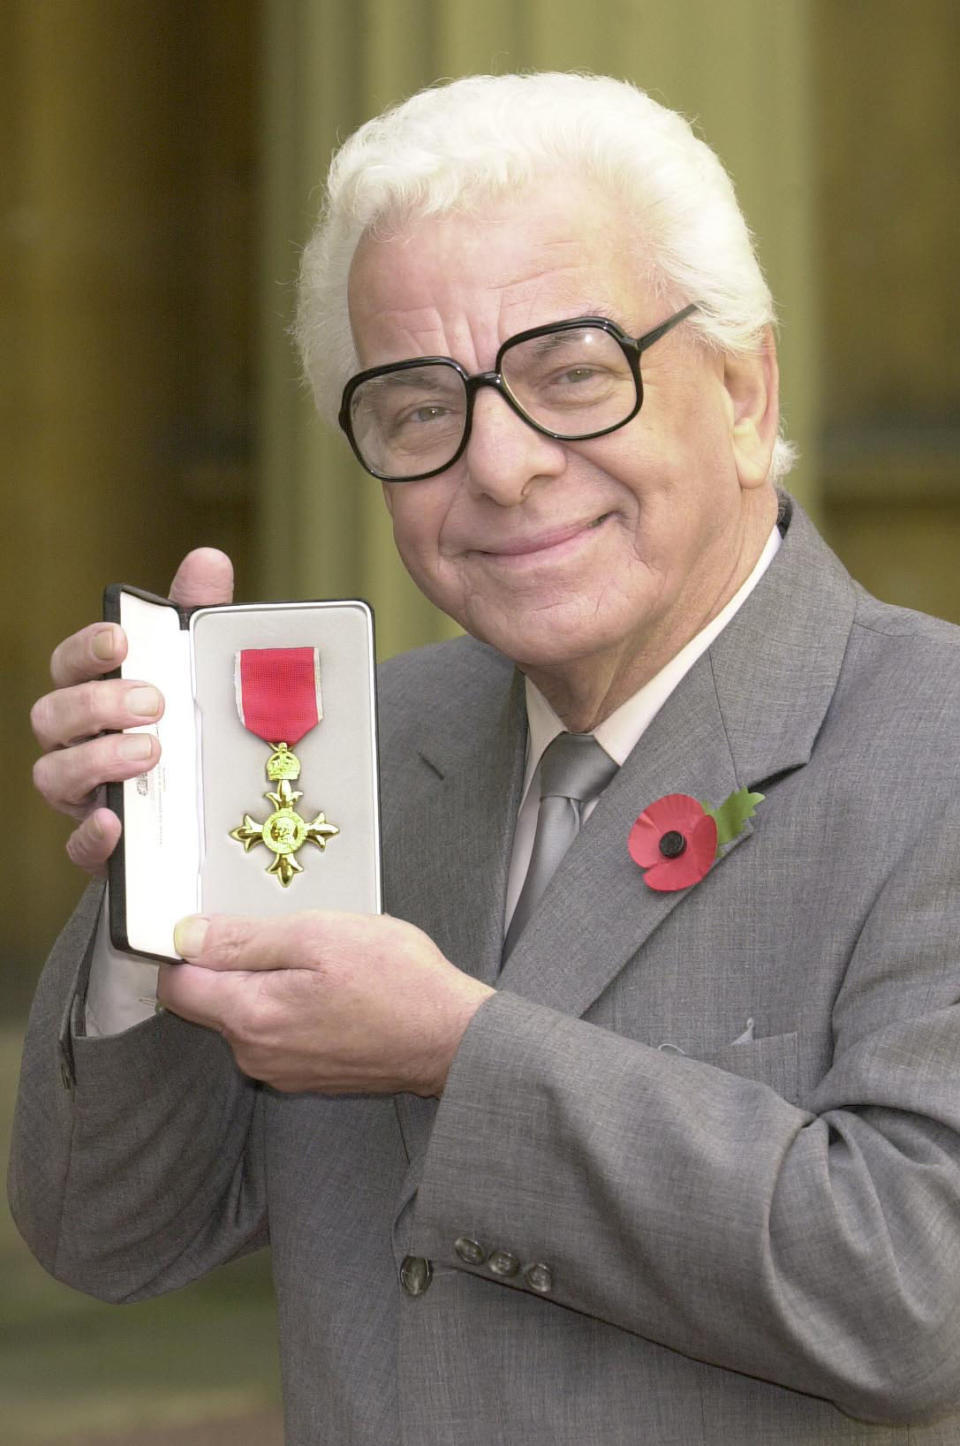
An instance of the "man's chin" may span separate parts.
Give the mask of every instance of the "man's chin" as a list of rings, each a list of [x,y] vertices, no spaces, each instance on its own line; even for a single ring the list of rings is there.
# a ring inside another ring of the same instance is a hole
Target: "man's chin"
[[[460,621],[467,633],[492,647],[515,663],[523,672],[533,675],[539,672],[561,673],[566,669],[579,669],[591,658],[616,646],[616,639],[603,639],[592,629],[585,628],[582,622],[572,622],[556,617],[548,619],[541,615],[527,620],[517,613],[507,619],[496,620],[471,618]]]

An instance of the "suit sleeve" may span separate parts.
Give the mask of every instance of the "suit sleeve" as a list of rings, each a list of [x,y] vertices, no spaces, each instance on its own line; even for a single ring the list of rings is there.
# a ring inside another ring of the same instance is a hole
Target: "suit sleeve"
[[[48,1272],[72,1286],[109,1301],[131,1301],[184,1285],[221,1262],[265,1241],[260,1088],[240,1073],[220,1036],[165,1013],[117,1035],[89,1039],[82,1034],[82,1002],[102,892],[93,886],[56,944],[39,983],[27,1032],[15,1119],[8,1188],[12,1213],[27,1243]]]
[[[764,1084],[693,1059],[671,1055],[504,991],[483,1005],[464,1038],[435,1122],[417,1203],[415,1248],[444,1266],[494,1278],[489,1262],[466,1264],[454,1246],[463,1235],[514,1257],[521,1267],[500,1283],[616,1325],[692,1357],[828,1399],[850,1415],[873,1421],[917,1421],[954,1404],[960,1395],[960,941],[957,901],[960,819],[952,808],[939,828],[936,819],[887,879],[858,935],[833,1011],[834,1057],[830,1068],[798,1106]]]

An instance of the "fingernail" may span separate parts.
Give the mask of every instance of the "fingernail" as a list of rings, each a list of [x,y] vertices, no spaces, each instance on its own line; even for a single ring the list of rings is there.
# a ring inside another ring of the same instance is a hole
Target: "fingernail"
[[[202,951],[210,920],[201,914],[187,917],[179,921],[174,930],[174,945],[178,953],[185,958],[195,957]]]
[[[151,686],[140,686],[132,689],[127,693],[126,700],[127,706],[133,714],[143,717],[154,717],[159,713],[161,705],[161,696],[158,690]]]
[[[118,741],[118,748],[121,758],[132,761],[144,761],[152,755],[152,743],[150,734],[137,733],[123,734]]]
[[[116,646],[113,629],[105,629],[95,634],[92,643],[92,651],[95,657],[102,661],[111,661],[116,655]]]

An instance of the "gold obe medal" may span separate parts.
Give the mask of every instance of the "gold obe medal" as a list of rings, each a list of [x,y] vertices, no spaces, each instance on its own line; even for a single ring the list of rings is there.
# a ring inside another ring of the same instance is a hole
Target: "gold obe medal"
[[[319,657],[316,648],[243,650],[236,655],[235,681],[238,711],[244,726],[270,744],[272,751],[266,763],[267,779],[277,786],[263,795],[275,810],[261,823],[247,813],[229,836],[243,845],[245,853],[262,843],[274,856],[267,869],[285,888],[304,867],[296,855],[307,842],[324,851],[328,840],[339,833],[339,827],[329,822],[321,811],[309,822],[294,807],[304,794],[290,785],[299,779],[302,766],[286,740],[296,743],[322,719],[319,680]]]

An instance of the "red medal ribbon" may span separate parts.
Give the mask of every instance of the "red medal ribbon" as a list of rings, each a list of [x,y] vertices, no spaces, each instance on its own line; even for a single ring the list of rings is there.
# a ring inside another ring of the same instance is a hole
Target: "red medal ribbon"
[[[320,690],[319,651],[313,647],[274,649],[246,649],[235,654],[235,682],[238,712],[244,727],[273,746],[282,741],[292,747],[319,722],[323,715]]]

